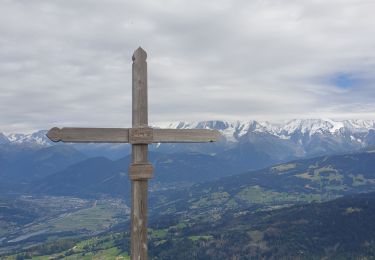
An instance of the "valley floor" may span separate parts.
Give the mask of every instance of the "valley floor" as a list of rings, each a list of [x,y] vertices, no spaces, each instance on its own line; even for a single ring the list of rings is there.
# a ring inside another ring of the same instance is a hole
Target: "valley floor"
[[[149,251],[150,259],[293,259],[321,259],[327,257],[327,259],[374,259],[375,253],[375,192],[347,196],[327,202],[320,203],[316,202],[263,211],[258,211],[251,209],[242,212],[228,211],[215,220],[210,221],[184,220],[176,216],[159,220],[153,219],[150,224],[149,235]],[[64,238],[29,247],[22,252],[2,257],[7,259],[129,259],[129,234],[112,230],[102,234],[94,235],[89,238]],[[118,229],[125,229],[124,225],[119,225]]]

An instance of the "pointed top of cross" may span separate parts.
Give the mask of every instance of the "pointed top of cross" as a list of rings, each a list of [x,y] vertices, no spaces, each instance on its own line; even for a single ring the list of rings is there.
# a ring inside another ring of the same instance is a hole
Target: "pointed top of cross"
[[[134,52],[133,57],[132,55],[132,60],[135,61],[143,61],[141,60],[145,61],[147,58],[147,54],[145,50],[140,47],[138,47]]]

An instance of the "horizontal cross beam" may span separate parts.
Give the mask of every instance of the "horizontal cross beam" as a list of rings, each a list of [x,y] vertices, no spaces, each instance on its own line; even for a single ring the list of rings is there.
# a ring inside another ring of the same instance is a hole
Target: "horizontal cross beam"
[[[126,143],[139,144],[162,143],[191,143],[210,142],[214,142],[218,140],[220,135],[219,131],[207,129],[180,129],[136,128],[64,128],[60,129],[55,127],[48,131],[47,135],[50,140],[54,142],[63,141],[61,142],[84,143]]]

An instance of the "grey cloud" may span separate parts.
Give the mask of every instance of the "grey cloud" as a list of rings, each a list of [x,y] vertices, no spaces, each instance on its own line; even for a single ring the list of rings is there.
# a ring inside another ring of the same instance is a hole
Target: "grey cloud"
[[[150,121],[232,119],[278,120],[295,117],[372,118],[375,111],[374,103],[375,25],[373,18],[375,7],[372,1],[354,0],[311,1],[307,0],[203,1],[96,1],[54,1],[3,1],[0,16],[0,132],[25,131],[48,128],[54,125],[103,126],[125,126],[131,124],[131,57],[133,50],[140,45],[148,51],[150,104]],[[343,90],[324,80],[338,73],[354,73],[364,79],[359,86],[352,89]]]

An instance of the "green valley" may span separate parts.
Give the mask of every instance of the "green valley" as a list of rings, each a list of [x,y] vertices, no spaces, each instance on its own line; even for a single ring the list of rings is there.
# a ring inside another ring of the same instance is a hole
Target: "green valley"
[[[324,256],[345,257],[373,257],[375,245],[373,216],[375,202],[374,183],[375,155],[372,151],[342,155],[327,156],[295,161],[192,185],[175,185],[166,189],[155,186],[150,188],[149,252],[151,259],[225,259],[229,256],[234,259],[281,258],[303,258],[307,256],[318,259]],[[4,213],[0,221],[2,245],[1,254],[8,259],[31,257],[37,259],[127,259],[129,251],[129,234],[123,231],[129,228],[129,209],[125,201],[107,195],[96,198],[50,196],[5,198],[0,202]]]

